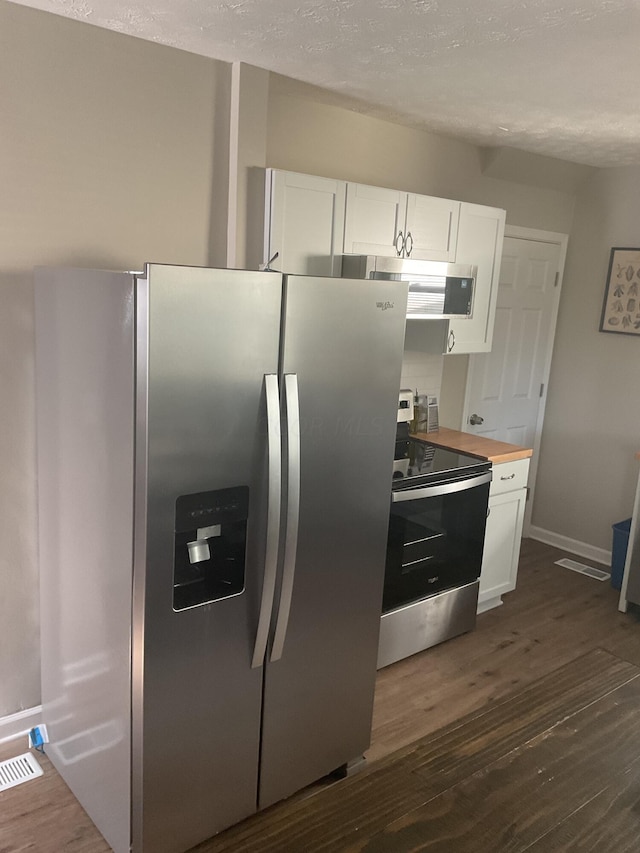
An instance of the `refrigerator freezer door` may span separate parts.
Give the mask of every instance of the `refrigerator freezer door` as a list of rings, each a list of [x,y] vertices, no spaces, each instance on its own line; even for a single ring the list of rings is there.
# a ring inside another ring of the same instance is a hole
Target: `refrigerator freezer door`
[[[282,288],[282,275],[151,265],[138,283],[138,388],[136,534],[134,578],[133,763],[133,850],[174,851],[186,849],[255,811],[256,802],[263,668],[251,668],[261,596],[267,520],[267,444],[265,375],[277,374]],[[205,584],[200,593],[188,591],[188,583]]]
[[[282,366],[285,376],[297,374],[300,426],[300,499],[296,558],[289,617],[280,657],[266,664],[259,805],[265,807],[363,754],[369,744],[381,607],[398,393],[402,359],[407,294],[406,283],[288,277],[286,281],[286,315]]]

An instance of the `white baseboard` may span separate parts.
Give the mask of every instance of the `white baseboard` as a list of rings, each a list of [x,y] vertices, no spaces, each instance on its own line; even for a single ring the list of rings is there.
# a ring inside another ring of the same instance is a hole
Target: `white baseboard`
[[[535,526],[530,526],[529,531],[529,537],[544,543],[571,553],[581,557],[607,566],[611,566],[611,551],[595,547],[587,544]]]
[[[16,739],[22,736],[26,737],[30,729],[42,723],[42,706],[36,706],[4,717],[0,717],[0,744]]]

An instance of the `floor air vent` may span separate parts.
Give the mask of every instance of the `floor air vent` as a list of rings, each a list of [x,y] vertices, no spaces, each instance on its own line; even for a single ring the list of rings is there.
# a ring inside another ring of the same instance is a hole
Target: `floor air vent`
[[[562,559],[554,563],[557,565],[575,571],[601,581],[605,581],[610,579],[610,574],[600,569],[595,568],[570,559]]]
[[[34,756],[30,753],[27,753],[8,760],[0,762],[0,791],[6,790],[29,780],[43,775],[43,771]]]

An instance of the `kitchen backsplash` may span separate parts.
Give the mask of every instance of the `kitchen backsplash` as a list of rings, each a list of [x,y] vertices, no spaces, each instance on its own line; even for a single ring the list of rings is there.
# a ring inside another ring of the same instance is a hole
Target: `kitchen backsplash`
[[[413,390],[417,389],[419,393],[440,397],[444,356],[427,354],[419,351],[409,351],[405,350],[401,378],[401,387]]]

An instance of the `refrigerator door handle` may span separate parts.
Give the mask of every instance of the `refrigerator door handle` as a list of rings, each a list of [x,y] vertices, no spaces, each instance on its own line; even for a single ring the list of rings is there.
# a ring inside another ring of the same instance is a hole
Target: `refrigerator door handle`
[[[278,377],[274,374],[266,374],[265,379],[265,388],[268,441],[268,500],[264,574],[261,601],[254,650],[251,667],[256,668],[263,665],[266,651],[274,597],[277,572],[280,518],[281,490],[281,439]]]
[[[296,563],[300,509],[300,427],[298,379],[296,374],[288,374],[284,376],[287,423],[288,474],[288,494],[282,578],[278,613],[270,659],[277,662],[282,656],[289,619]]]

